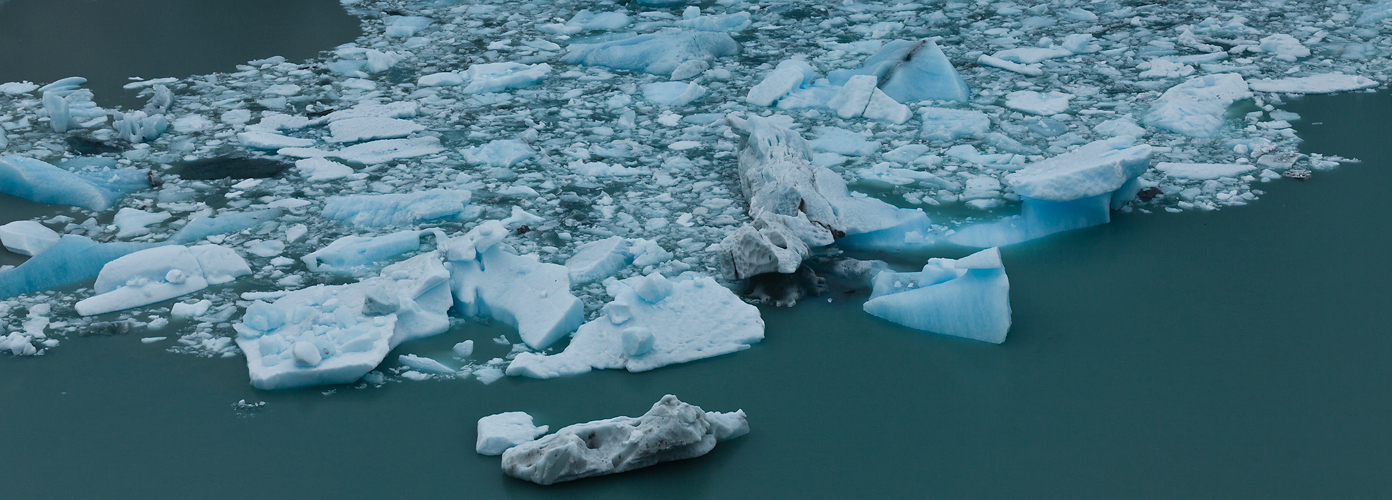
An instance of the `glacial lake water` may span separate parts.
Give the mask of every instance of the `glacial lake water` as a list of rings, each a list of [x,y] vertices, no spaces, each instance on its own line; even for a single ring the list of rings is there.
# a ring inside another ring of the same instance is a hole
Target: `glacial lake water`
[[[486,386],[471,380],[392,383],[380,388],[343,387],[264,392],[249,387],[243,357],[212,359],[170,353],[139,341],[145,332],[113,337],[71,337],[44,356],[0,358],[0,462],[6,475],[4,498],[614,498],[1375,498],[1392,491],[1392,437],[1385,425],[1392,408],[1392,343],[1385,319],[1392,288],[1389,232],[1392,147],[1386,140],[1392,96],[1385,93],[1295,98],[1282,107],[1303,115],[1295,124],[1307,150],[1363,159],[1302,182],[1284,180],[1260,186],[1267,194],[1251,205],[1208,212],[1115,214],[1112,223],[1004,248],[1015,325],[1002,346],[915,332],[862,313],[863,290],[803,301],[794,308],[762,307],[768,338],[745,352],[638,374],[607,371],[547,381],[506,378]],[[617,415],[638,415],[668,392],[712,411],[746,410],[753,431],[701,458],[544,488],[502,475],[497,459],[473,453],[475,420],[502,411],[527,411],[552,428]],[[470,322],[436,338],[404,345],[398,352],[440,353],[459,340],[474,339],[481,357],[503,355],[502,328]],[[64,210],[0,198],[0,223]],[[300,41],[285,40],[269,53],[227,55],[227,66],[248,58],[319,50]],[[145,76],[210,71],[167,61]],[[99,61],[74,71],[91,75],[120,69]],[[268,402],[260,411],[235,411],[234,402]],[[9,16],[29,1],[0,3],[0,16]],[[65,70],[2,79],[67,76]]]

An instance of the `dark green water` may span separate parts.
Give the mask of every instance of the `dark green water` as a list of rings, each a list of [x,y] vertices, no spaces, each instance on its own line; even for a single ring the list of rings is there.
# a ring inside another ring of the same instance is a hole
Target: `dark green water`
[[[21,80],[45,83],[69,76],[85,76],[99,105],[140,109],[145,100],[136,98],[137,91],[121,89],[133,77],[154,78],[235,71],[234,66],[251,60],[280,55],[293,62],[303,61],[337,45],[353,41],[360,33],[358,19],[347,14],[336,0],[231,0],[217,1],[161,0],[10,0],[0,3],[0,83]]]
[[[370,390],[259,392],[248,387],[242,358],[212,360],[172,354],[129,337],[69,339],[45,357],[0,362],[1,426],[8,474],[7,498],[269,498],[865,498],[1374,498],[1392,492],[1392,434],[1387,431],[1392,342],[1385,321],[1392,271],[1387,260],[1391,147],[1379,139],[1392,107],[1387,93],[1303,98],[1287,106],[1305,117],[1298,125],[1309,149],[1366,160],[1301,182],[1272,182],[1258,204],[1211,213],[1118,216],[1113,223],[1005,249],[1016,324],[1005,344],[996,346],[909,331],[862,314],[857,300],[807,301],[793,309],[764,309],[768,340],[743,353],[642,374],[604,372],[551,381],[506,379],[486,387],[474,381],[403,383]],[[499,411],[526,410],[553,427],[621,414],[638,415],[665,392],[713,410],[746,409],[754,432],[699,459],[546,488],[506,478],[495,459],[473,453],[475,419]],[[423,352],[470,337],[487,350],[500,329],[469,326],[401,351]],[[246,417],[228,406],[240,399],[270,402],[266,409]]]

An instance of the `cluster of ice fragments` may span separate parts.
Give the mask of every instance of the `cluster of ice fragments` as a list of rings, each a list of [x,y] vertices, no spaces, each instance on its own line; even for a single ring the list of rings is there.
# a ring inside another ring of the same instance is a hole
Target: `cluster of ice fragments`
[[[406,288],[424,278],[386,276],[384,268],[432,254],[448,277],[446,309],[515,326],[521,333],[507,356],[467,367],[407,353],[397,357],[404,378],[470,372],[486,381],[506,372],[545,377],[600,368],[644,369],[706,353],[733,352],[763,337],[758,314],[721,285],[769,273],[795,274],[819,247],[876,251],[990,248],[1108,221],[1112,211],[1207,210],[1253,202],[1261,183],[1331,168],[1346,159],[1297,152],[1296,114],[1276,109],[1289,95],[1365,90],[1389,80],[1388,2],[1180,1],[1146,4],[1106,1],[892,3],[645,0],[628,4],[362,0],[344,4],[363,21],[364,36],[303,64],[275,57],[249,62],[228,73],[133,81],[127,88],[150,99],[141,110],[100,109],[81,78],[0,84],[0,193],[59,206],[45,216],[0,225],[0,243],[29,261],[0,273],[0,331],[10,352],[38,354],[62,336],[115,326],[169,330],[176,352],[236,356],[244,338],[228,325],[274,319],[273,304],[299,300],[274,331],[252,330],[286,342],[252,371],[307,383],[329,379],[332,366],[364,366],[388,359],[343,351],[360,325],[389,347],[395,334],[355,304],[328,298],[386,280]],[[1008,320],[1004,273],[969,258],[877,284],[867,311],[916,328],[992,341]],[[237,287],[217,286],[195,249],[217,246],[247,263]],[[720,308],[738,320],[703,336],[667,326],[706,314],[680,306],[688,301]],[[180,254],[182,247],[194,256],[163,262],[131,257],[146,252]],[[943,301],[944,290],[970,289],[982,302]],[[134,307],[84,320],[73,305],[105,303],[88,311]],[[402,290],[397,305],[425,300]],[[156,300],[182,291],[182,303]]]
[[[536,439],[547,431],[547,426],[535,427],[531,415],[521,412],[510,412],[484,417],[478,421],[477,452],[486,455],[502,455],[502,469],[507,475],[545,485],[602,475],[624,472],[665,462],[699,457],[711,451],[718,442],[741,437],[749,432],[749,426],[743,410],[726,413],[704,411],[699,407],[682,402],[672,395],[666,395],[641,417],[618,417],[567,426],[552,434]]]

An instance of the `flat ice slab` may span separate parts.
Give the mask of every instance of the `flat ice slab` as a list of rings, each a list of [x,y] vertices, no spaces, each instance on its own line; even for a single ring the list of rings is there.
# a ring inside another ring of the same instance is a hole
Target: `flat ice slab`
[[[1200,163],[1182,163],[1162,162],[1157,164],[1155,168],[1169,177],[1196,180],[1204,180],[1217,179],[1226,177],[1235,178],[1243,174],[1253,172],[1257,170],[1255,166],[1248,164],[1222,164]]]
[[[477,430],[476,453],[487,456],[497,456],[503,454],[506,450],[518,445],[533,441],[539,436],[548,432],[548,426],[534,426],[533,417],[525,412],[506,412],[480,418],[477,424]]]
[[[1251,90],[1261,92],[1273,92],[1299,94],[1321,94],[1342,92],[1372,88],[1380,85],[1377,81],[1361,76],[1338,73],[1328,73],[1303,77],[1253,80],[1247,83]]]
[[[99,274],[94,287],[97,295],[77,302],[75,308],[80,315],[89,316],[138,307],[171,299],[201,290],[213,284],[227,283],[241,276],[251,274],[251,270],[243,259],[232,249],[215,245],[190,246],[168,245],[135,252],[107,262]]]
[[[997,249],[991,248],[960,259],[931,259],[921,272],[913,273],[882,272],[875,277],[872,295],[862,308],[868,313],[911,328],[999,344],[1004,341],[1011,324],[1011,312],[1009,304],[1009,283]]]
[[[89,172],[75,173],[64,170],[40,160],[19,156],[0,156],[0,192],[39,203],[77,206],[96,211],[105,211],[119,198],[127,193],[150,188],[147,171],[131,169],[101,169]]]
[[[21,255],[32,256],[40,253],[59,242],[61,235],[44,225],[36,221],[15,221],[0,226],[0,242],[7,250]]]
[[[407,225],[455,216],[463,211],[471,197],[471,192],[460,190],[434,189],[412,193],[369,195],[357,195],[328,198],[321,215],[325,218],[342,221],[362,227],[382,227]]]
[[[709,63],[719,57],[736,55],[741,47],[726,33],[681,30],[640,35],[624,39],[590,44],[572,44],[562,59],[564,63],[606,67],[614,69],[640,71],[658,75],[669,76],[681,65],[690,61],[702,61]]]
[[[1147,144],[1134,145],[1134,138],[1126,136],[1091,142],[1068,153],[1027,165],[1023,169],[1005,176],[1006,180],[1020,196],[1046,201],[1070,201],[1115,191],[1128,181],[1145,172],[1149,165],[1152,148]]]
[[[546,485],[589,477],[624,472],[668,461],[699,457],[709,452],[718,442],[739,437],[749,432],[748,422],[742,410],[730,413],[707,412],[698,407],[679,401],[675,396],[666,395],[641,417],[619,417],[568,426],[540,439],[515,446],[503,452],[501,469],[510,476]]]
[[[1226,111],[1235,101],[1252,98],[1248,83],[1235,72],[1194,77],[1167,90],[1152,105],[1144,120],[1147,125],[1194,137],[1211,137],[1222,128]]]

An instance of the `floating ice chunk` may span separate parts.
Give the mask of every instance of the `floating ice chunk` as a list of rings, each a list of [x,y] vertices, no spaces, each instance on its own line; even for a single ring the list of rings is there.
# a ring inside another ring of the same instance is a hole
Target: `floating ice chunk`
[[[421,87],[430,87],[453,86],[463,85],[465,81],[464,77],[456,72],[441,72],[423,76],[418,79],[417,85]]]
[[[483,146],[467,148],[461,151],[465,161],[473,164],[504,168],[509,168],[517,163],[533,157],[536,153],[528,144],[519,140],[512,139],[508,140],[494,140]]]
[[[996,52],[992,57],[1002,60],[1022,64],[1031,64],[1040,62],[1045,60],[1074,55],[1073,51],[1058,45],[1051,45],[1046,47],[1024,47],[1004,50]]]
[[[990,154],[980,152],[975,146],[968,144],[959,144],[944,151],[947,156],[973,163],[1006,169],[1013,170],[1025,162],[1025,158],[1020,155],[1008,153]]]
[[[488,416],[479,419],[477,426],[478,437],[476,443],[476,453],[487,456],[496,456],[501,455],[507,450],[515,446],[533,441],[548,431],[548,426],[534,426],[533,417],[524,412],[507,412]]]
[[[550,65],[544,63],[529,65],[511,62],[477,64],[469,67],[465,74],[469,81],[464,89],[464,93],[486,93],[497,92],[528,87],[539,83],[544,80],[551,70]]]
[[[1022,112],[1043,115],[1052,115],[1062,113],[1068,109],[1069,101],[1075,96],[1071,94],[1052,91],[1045,93],[1027,90],[1013,91],[1006,95],[1005,106]]]
[[[15,221],[0,226],[0,242],[8,251],[25,256],[35,256],[59,242],[61,235],[36,221]]]
[[[120,210],[114,217],[113,223],[119,228],[116,238],[127,238],[149,233],[147,226],[162,222],[173,216],[167,212],[151,213],[128,207]]]
[[[176,119],[171,123],[176,133],[186,134],[208,130],[214,127],[214,123],[205,116],[194,114],[189,114]]]
[[[1153,59],[1136,67],[1144,69],[1139,76],[1143,78],[1176,78],[1188,76],[1194,72],[1194,67],[1177,62],[1166,57],[1162,57]]]
[[[745,30],[752,25],[751,16],[748,12],[740,11],[733,14],[713,15],[702,16],[698,14],[692,17],[687,17],[676,22],[677,26],[688,29],[716,32],[737,32]]]
[[[978,57],[977,63],[981,65],[993,67],[1029,76],[1039,76],[1043,74],[1043,70],[1036,65],[1027,65],[1001,59],[985,54],[983,54]]]
[[[297,148],[310,146],[314,144],[315,140],[290,137],[275,133],[258,130],[249,130],[238,133],[238,139],[241,144],[249,148],[265,150],[276,150],[284,148]]]
[[[172,306],[171,311],[171,316],[185,318],[191,318],[204,315],[211,308],[212,302],[206,299],[193,303],[177,303]]]
[[[873,75],[854,75],[848,80],[828,103],[828,107],[832,108],[839,117],[848,119],[861,116],[869,103],[873,91],[877,90],[878,78]]]
[[[135,111],[128,113],[117,112],[113,114],[114,119],[113,126],[119,138],[132,143],[141,143],[157,139],[169,126],[168,121],[163,114],[148,115],[145,111]]]
[[[456,371],[433,359],[412,354],[405,354],[398,357],[399,362],[404,366],[419,371],[426,373],[445,374],[451,374],[456,373]]]
[[[88,316],[138,307],[174,298],[204,289],[209,285],[199,258],[188,247],[173,245],[153,248],[132,253],[106,263],[98,276],[94,289],[98,295],[79,301],[75,306],[79,315]],[[219,263],[223,278],[228,270],[237,269],[239,275],[250,274],[250,269],[234,251],[214,252],[205,249],[201,252],[207,257],[228,258],[235,259],[234,263]]]
[[[1093,131],[1100,135],[1116,137],[1123,136],[1140,137],[1146,134],[1146,130],[1138,125],[1129,116],[1106,120],[1093,127]]]
[[[576,13],[572,19],[566,23],[566,26],[581,31],[602,31],[615,30],[629,25],[632,21],[627,14],[618,11],[597,13],[585,9]]]
[[[328,198],[321,216],[330,219],[343,221],[362,227],[378,227],[408,225],[420,222],[451,217],[463,212],[471,197],[471,192],[462,190],[433,189],[414,193],[371,195],[358,195]]]
[[[391,139],[405,137],[413,133],[424,129],[425,127],[411,121],[392,118],[378,117],[360,117],[331,122],[329,125],[330,135],[325,141],[333,143],[341,143],[356,142],[380,139]]]
[[[39,88],[39,85],[26,81],[24,82],[8,82],[0,85],[0,93],[11,96],[29,93]]]
[[[659,82],[655,83],[643,84],[641,87],[644,97],[648,100],[658,104],[670,106],[682,106],[701,98],[707,93],[706,88],[694,82],[687,83],[683,82]]]
[[[1344,74],[1335,72],[1295,78],[1272,79],[1254,80],[1248,83],[1251,90],[1261,92],[1272,92],[1302,94],[1323,94],[1359,90],[1379,86],[1378,82],[1361,76]]]
[[[624,267],[633,262],[634,256],[630,251],[631,245],[630,240],[617,236],[580,245],[572,256],[566,260],[565,265],[569,271],[569,276],[571,283],[577,285],[602,280],[616,273]]]
[[[1286,34],[1274,34],[1261,39],[1259,47],[1262,51],[1272,54],[1276,59],[1287,61],[1294,61],[1300,58],[1308,57],[1311,53],[1298,39]]]
[[[419,105],[416,101],[400,101],[383,104],[369,101],[360,103],[351,108],[334,112],[324,117],[325,121],[331,122],[363,117],[380,117],[405,119],[417,116]]]
[[[339,158],[345,161],[371,165],[439,153],[445,150],[438,138],[431,136],[424,136],[410,139],[385,139],[357,144],[335,151],[328,151],[312,148],[291,147],[281,149],[277,152],[282,155],[304,158],[321,157]]]
[[[215,217],[197,217],[191,220],[181,229],[169,238],[167,242],[173,244],[190,244],[212,235],[234,232],[257,226],[267,221],[274,220],[284,213],[283,209],[274,208],[265,210],[225,214]]]
[[[862,68],[855,70],[840,70],[831,72],[827,76],[832,85],[843,85],[854,75],[871,75],[878,79],[880,89],[896,102],[906,103],[924,100],[963,101],[970,99],[970,89],[934,41],[925,39],[916,41],[895,41],[885,44],[881,50],[867,59]]]
[[[990,130],[990,118],[980,111],[927,107],[922,109],[923,128],[921,134],[922,139],[949,142],[954,141],[960,138],[984,135]]]
[[[1232,72],[1192,78],[1169,89],[1154,102],[1143,120],[1148,125],[1195,137],[1210,137],[1219,131],[1223,124],[1223,115],[1234,101],[1253,97],[1247,84],[1240,75]]]
[[[474,344],[472,340],[465,340],[454,345],[452,349],[455,354],[462,357],[467,357],[471,356],[473,352]]]
[[[826,126],[814,127],[813,132],[818,138],[809,143],[814,150],[841,154],[851,156],[863,156],[872,154],[880,147],[880,143],[871,141],[861,134],[841,128]]]
[[[76,174],[32,158],[17,156],[0,156],[0,193],[9,195],[40,203],[78,206],[96,211],[105,211],[120,197],[130,192],[142,190],[150,187],[148,173],[142,170],[128,169],[104,169]]]
[[[1384,1],[1365,7],[1356,22],[1357,25],[1368,25],[1378,23],[1385,19],[1392,17],[1392,1]]]
[[[550,378],[586,373],[592,369],[626,369],[631,372],[639,372],[744,350],[763,339],[764,325],[757,308],[744,302],[732,292],[706,276],[673,282],[656,273],[648,276],[631,278],[615,284],[614,300],[605,306],[604,314],[580,327],[563,353],[547,356],[534,353],[520,353],[508,367],[507,375]],[[633,354],[625,349],[625,335],[650,346]]]
[[[743,411],[729,413],[705,412],[701,408],[680,402],[675,396],[666,395],[640,418],[620,417],[568,426],[538,440],[520,444],[503,452],[502,469],[507,475],[544,485],[601,475],[623,472],[664,462],[698,457],[707,453],[720,441],[736,438],[748,433],[748,424]]]
[[[1195,180],[1207,180],[1227,177],[1236,178],[1243,174],[1256,171],[1256,167],[1249,164],[1222,164],[1200,163],[1183,163],[1161,162],[1156,165],[1156,169],[1170,177]]]
[[[805,86],[811,82],[815,72],[810,65],[804,61],[796,60],[788,60],[780,63],[776,69],[768,74],[760,83],[751,88],[746,97],[746,102],[760,106],[771,106],[777,101],[795,90]]]
[[[546,348],[579,326],[584,321],[583,304],[570,293],[569,270],[564,266],[538,262],[535,258],[513,254],[499,243],[511,232],[499,221],[486,221],[463,236],[448,242],[448,259],[451,265],[452,287],[457,305],[465,315],[490,317],[517,328],[523,341],[534,349]]]
[[[708,63],[718,58],[737,54],[740,47],[728,34],[708,32],[683,30],[645,34],[623,39],[589,44],[572,44],[562,59],[564,63],[606,67],[614,69],[640,71],[663,76],[671,75],[681,65],[689,61],[704,61]]]
[[[386,71],[399,62],[404,59],[401,55],[394,52],[384,52],[373,49],[367,49],[364,53],[366,60],[366,64],[361,68],[371,74],[381,73]]]
[[[307,180],[311,182],[320,182],[341,179],[350,175],[354,172],[352,168],[337,162],[317,157],[297,160],[294,165],[303,175],[307,176]]]
[[[882,272],[875,277],[872,296],[862,307],[868,313],[911,328],[999,344],[1004,341],[1011,324],[1011,311],[1009,303],[1009,283],[997,248],[990,248],[961,259],[931,259],[921,272],[911,273]]]
[[[248,307],[242,321],[232,325],[237,332],[236,343],[246,355],[252,385],[259,389],[268,390],[316,385],[349,383],[359,379],[378,366],[391,349],[403,342],[444,332],[449,326],[447,311],[452,302],[449,291],[449,272],[444,268],[438,253],[432,252],[386,267],[380,276],[354,284],[331,286],[321,285],[288,293],[271,304],[258,302]],[[395,311],[368,310],[369,296],[389,297],[397,307]]]
[[[301,259],[311,271],[348,274],[382,260],[418,250],[421,244],[421,238],[425,231],[403,231],[380,236],[370,237],[351,235],[337,239],[326,247],[304,256]]]
[[[386,29],[384,34],[389,37],[402,38],[407,38],[413,36],[422,29],[433,23],[433,19],[427,17],[417,16],[401,16],[394,15],[386,17],[385,23]]]

